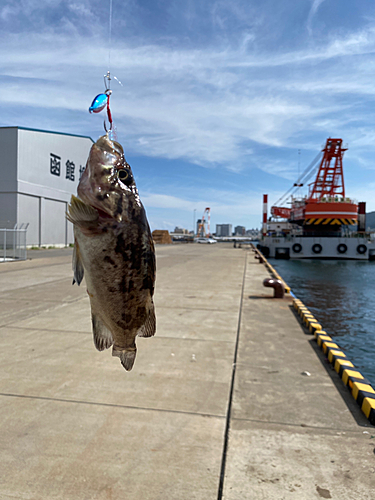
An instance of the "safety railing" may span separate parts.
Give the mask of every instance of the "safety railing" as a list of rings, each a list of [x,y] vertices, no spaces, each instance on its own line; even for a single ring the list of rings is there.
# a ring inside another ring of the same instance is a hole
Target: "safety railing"
[[[26,239],[27,229],[29,224],[22,223],[21,225],[16,224],[12,229],[4,228],[0,228],[0,262],[16,260],[27,260]]]

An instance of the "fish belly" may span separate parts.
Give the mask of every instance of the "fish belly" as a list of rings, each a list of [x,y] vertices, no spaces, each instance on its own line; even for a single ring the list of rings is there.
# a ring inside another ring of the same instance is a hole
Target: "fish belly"
[[[97,349],[102,350],[113,345],[113,355],[120,357],[122,363],[127,370],[131,369],[136,353],[135,339],[137,335],[144,336],[152,336],[155,332],[155,320],[154,307],[152,299],[151,281],[147,267],[150,253],[153,249],[145,248],[146,239],[141,236],[138,240],[134,238],[130,238],[121,233],[113,234],[108,231],[98,235],[87,236],[77,228],[75,230],[76,242],[83,265],[87,288],[91,306],[94,342]]]

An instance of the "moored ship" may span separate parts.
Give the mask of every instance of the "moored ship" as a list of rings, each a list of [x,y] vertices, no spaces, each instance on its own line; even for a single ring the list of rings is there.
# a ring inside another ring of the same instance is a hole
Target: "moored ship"
[[[271,217],[267,221],[267,195],[264,195],[263,224],[263,235],[258,247],[266,256],[285,259],[323,258],[340,259],[375,260],[375,243],[366,232],[366,202],[357,203],[353,200],[345,196],[345,191],[343,171],[343,156],[346,149],[342,145],[342,139],[335,139],[329,138],[326,143],[315,180],[309,187],[309,194],[304,197],[291,196],[291,208],[276,205],[271,207]],[[292,187],[298,188],[303,186],[302,182],[305,172]]]

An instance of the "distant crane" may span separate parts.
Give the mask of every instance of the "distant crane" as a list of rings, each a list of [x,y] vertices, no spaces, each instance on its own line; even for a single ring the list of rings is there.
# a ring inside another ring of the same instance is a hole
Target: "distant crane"
[[[345,189],[343,171],[343,157],[348,148],[344,148],[342,139],[334,138],[328,138],[325,146],[322,150],[323,155],[319,154],[302,174],[292,188],[271,207],[271,216],[284,218],[302,227],[304,235],[319,231],[319,235],[341,231],[341,226],[358,224],[358,204],[345,196]],[[301,199],[292,196],[291,208],[278,206],[280,201],[285,202],[291,190],[296,191],[300,185],[305,183],[317,170],[315,181],[309,185],[309,194]],[[319,162],[316,161],[321,158]],[[363,210],[362,206],[361,215]]]
[[[292,188],[271,207],[271,212],[272,216],[290,219],[294,207],[290,208],[277,206],[280,201],[285,202],[290,192],[293,188],[302,186],[311,175],[318,169],[315,181],[309,185],[309,193],[303,204],[316,203],[329,200],[337,200],[339,196],[345,199],[345,192],[342,161],[344,153],[348,149],[342,147],[342,139],[336,139],[328,138],[326,144],[322,151],[323,155],[320,160],[319,167],[317,167],[317,160],[322,154],[318,155],[294,184]],[[298,191],[295,188],[294,192]]]
[[[210,209],[208,206],[204,211],[198,229],[197,233],[197,237],[205,238],[209,238],[211,236],[210,233]],[[207,229],[205,228],[205,224],[207,225]],[[207,219],[206,221],[206,217],[207,215]]]

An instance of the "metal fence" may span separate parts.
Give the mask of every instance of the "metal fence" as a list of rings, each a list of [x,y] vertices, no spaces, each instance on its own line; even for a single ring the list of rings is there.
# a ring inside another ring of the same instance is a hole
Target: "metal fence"
[[[12,229],[4,228],[0,228],[0,262],[4,261],[19,260],[27,260],[26,241],[26,237],[27,229],[29,224],[22,223],[21,225],[16,224]]]

